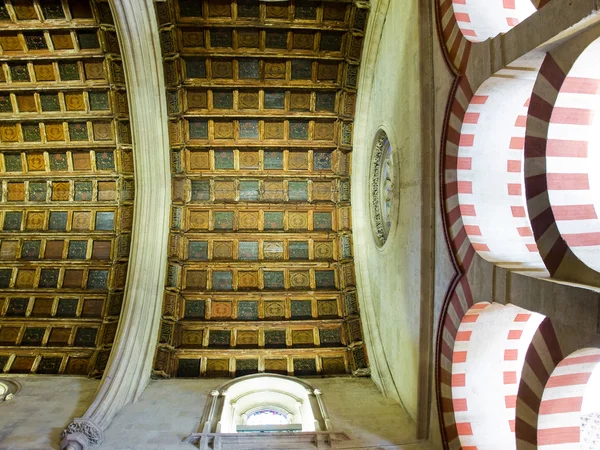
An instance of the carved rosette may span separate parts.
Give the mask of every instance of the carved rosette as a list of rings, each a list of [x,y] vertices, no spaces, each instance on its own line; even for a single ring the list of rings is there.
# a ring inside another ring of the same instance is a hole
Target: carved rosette
[[[388,138],[384,130],[379,130],[372,156],[370,182],[370,202],[371,216],[375,235],[378,245],[383,245],[387,239],[391,223],[391,214],[392,204],[394,200],[393,195],[394,172],[393,168],[392,149]]]
[[[61,450],[85,450],[96,446],[103,441],[103,431],[97,425],[90,421],[85,419],[74,419],[63,431],[61,434]]]

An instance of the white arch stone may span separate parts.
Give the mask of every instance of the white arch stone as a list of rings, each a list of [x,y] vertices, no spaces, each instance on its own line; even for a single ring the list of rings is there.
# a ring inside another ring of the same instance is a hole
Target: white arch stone
[[[122,407],[137,400],[149,382],[157,341],[156,337],[160,319],[166,267],[171,197],[169,148],[164,77],[158,31],[153,2],[149,0],[109,0],[120,44],[127,84],[134,152],[136,194],[135,199],[131,250],[123,306],[115,343],[96,398],[82,418],[75,419],[62,433],[61,449],[87,449],[103,441],[103,432]]]

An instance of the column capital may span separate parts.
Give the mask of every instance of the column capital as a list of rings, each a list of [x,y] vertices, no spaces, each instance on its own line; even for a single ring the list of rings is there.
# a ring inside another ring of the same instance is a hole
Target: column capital
[[[74,419],[62,432],[60,446],[61,450],[86,450],[96,446],[103,441],[104,438],[102,429],[93,422],[86,419]]]

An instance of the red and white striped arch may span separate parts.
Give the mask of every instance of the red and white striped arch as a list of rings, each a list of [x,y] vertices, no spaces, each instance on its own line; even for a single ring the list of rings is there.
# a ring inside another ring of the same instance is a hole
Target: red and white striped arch
[[[526,270],[544,277],[547,273],[532,233],[526,205],[523,168],[526,115],[537,69],[535,60],[529,60],[530,70],[505,69],[486,80],[471,99],[463,119],[457,153],[456,178],[459,205],[472,207],[471,215],[461,215],[465,231],[473,247],[484,259],[506,268]]]
[[[497,35],[508,31],[531,15],[549,0],[438,0],[436,10],[437,22],[442,45],[447,62],[462,74],[466,69],[472,44],[484,41]]]
[[[529,312],[513,305],[491,304],[486,302],[473,305],[463,317],[456,335],[452,359],[452,400],[458,440],[463,449],[487,448],[492,441],[498,448],[507,449],[515,448],[515,423],[518,382],[520,378],[528,347],[540,324],[545,319],[542,315]]]
[[[559,51],[547,54],[541,67],[534,86],[529,108],[525,144],[525,183],[528,209],[534,234],[540,253],[549,272],[552,277],[598,286],[600,282],[600,221],[598,217],[600,205],[600,126],[600,101],[600,70],[596,69],[600,50],[600,40],[592,41],[583,52],[571,51]]]
[[[544,387],[552,372],[562,358],[562,352],[552,324],[549,318],[545,318],[539,325],[533,337],[525,355],[518,390],[516,406],[515,434],[517,450],[529,450],[537,448],[537,423]]]
[[[530,0],[453,0],[454,15],[461,32],[467,39],[473,42],[480,42],[506,32],[519,23],[528,17],[537,10]]]
[[[549,200],[553,210],[559,232],[575,255],[592,269],[600,272],[600,221],[597,216],[600,209],[600,68],[597,63],[600,59],[600,38],[588,46],[577,60],[562,83],[552,113],[549,124],[546,157]]]
[[[540,407],[537,434],[538,450],[580,450],[582,441],[581,436],[582,419],[587,415],[600,412],[600,348],[586,348],[573,353],[559,363],[546,383]]]
[[[459,158],[459,152],[462,145],[461,140],[461,130],[468,106],[474,95],[466,78],[462,77],[455,87],[455,94],[449,112],[448,121],[445,136],[444,175],[443,191],[448,236],[458,263],[466,273],[468,270],[476,250],[467,236],[465,224],[473,221],[477,216],[477,211],[475,205],[467,202],[460,203],[459,192],[464,189],[464,185],[459,184],[457,171],[466,169],[471,162]]]
[[[439,0],[436,7],[437,22],[441,43],[447,62],[456,69],[462,73],[466,70],[472,43],[463,34],[460,28],[454,13],[453,0]]]
[[[439,366],[438,364],[440,409],[443,419],[444,432],[447,439],[449,448],[453,450],[460,449],[459,433],[463,432],[465,425],[456,422],[455,413],[455,406],[452,392],[453,388],[463,386],[466,378],[459,373],[453,375],[453,353],[459,327],[465,315],[473,305],[473,300],[467,278],[463,277],[455,287],[449,299],[444,317],[443,325],[440,330]],[[456,408],[462,408],[459,401]]]

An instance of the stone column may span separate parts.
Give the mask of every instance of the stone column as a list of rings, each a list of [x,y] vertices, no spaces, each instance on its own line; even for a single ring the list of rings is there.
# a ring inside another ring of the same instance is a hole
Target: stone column
[[[317,400],[320,412],[323,419],[325,426],[325,430],[323,431],[332,431],[332,424],[322,399],[322,392],[318,389],[314,389],[313,393],[315,396]]]
[[[169,148],[164,78],[158,30],[153,2],[149,0],[111,0],[110,3],[120,44],[127,82],[133,143],[136,189],[131,249],[123,306],[115,343],[96,398],[82,418],[75,419],[61,434],[61,449],[82,450],[98,445],[103,439],[103,431],[108,427],[116,413],[124,406],[137,400],[149,382],[155,352],[165,279],[171,198]]]

